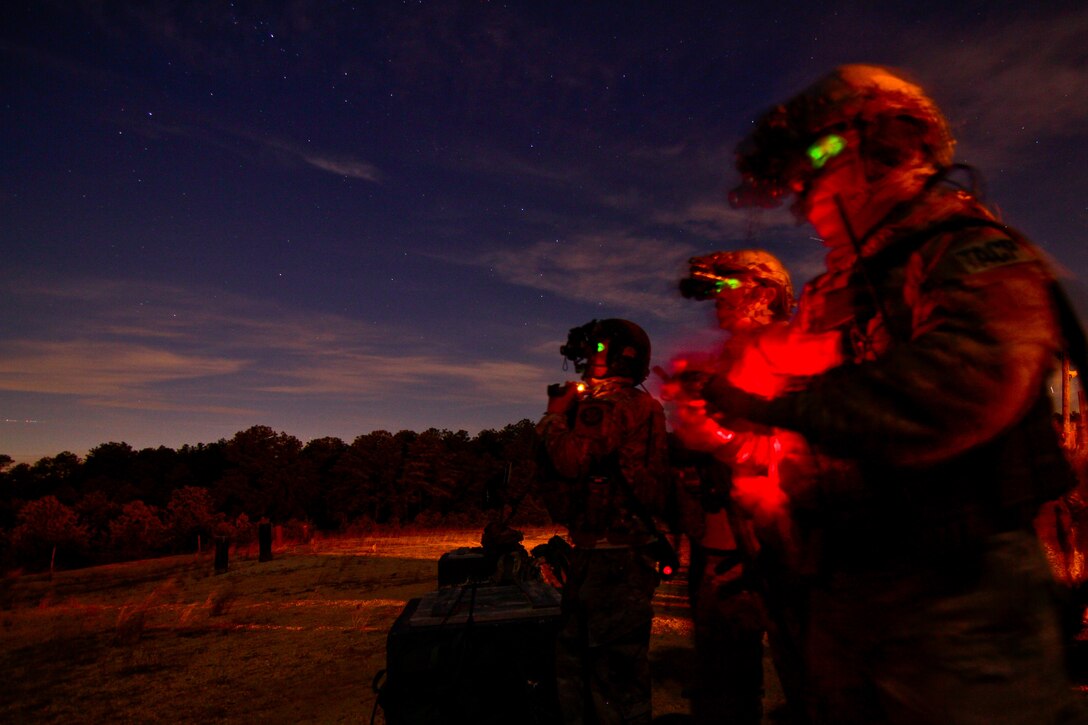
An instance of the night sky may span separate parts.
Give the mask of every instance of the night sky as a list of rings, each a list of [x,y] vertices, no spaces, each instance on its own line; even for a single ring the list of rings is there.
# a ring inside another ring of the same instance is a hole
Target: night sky
[[[557,352],[569,329],[594,318],[625,317],[645,326],[654,342],[655,363],[711,338],[712,310],[674,292],[688,256],[717,249],[760,245],[783,257],[799,285],[820,271],[824,248],[783,211],[752,213],[729,210],[724,193],[736,182],[731,150],[757,115],[842,62],[868,62],[900,67],[927,88],[946,112],[960,141],[956,158],[982,171],[990,200],[1064,269],[1079,305],[1088,261],[1088,4],[1076,3],[913,2],[904,3],[610,2],[122,2],[6,2],[0,13],[0,254],[0,451],[22,462],[120,440],[138,448],[214,441],[259,423],[303,440],[333,435],[348,441],[371,430],[494,429],[543,412],[546,384],[573,378]]]

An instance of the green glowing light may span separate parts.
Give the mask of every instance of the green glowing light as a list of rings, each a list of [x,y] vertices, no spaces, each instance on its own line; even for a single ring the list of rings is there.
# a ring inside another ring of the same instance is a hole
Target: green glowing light
[[[844,138],[835,134],[830,134],[820,139],[810,147],[807,152],[814,168],[818,169],[823,167],[827,161],[841,153],[846,147],[846,142]]]
[[[731,290],[735,290],[741,287],[742,284],[740,280],[736,278],[725,278],[715,282],[716,293],[722,291],[727,288]]]
[[[597,345],[597,352],[604,352],[605,350],[605,344],[602,342],[598,342]]]

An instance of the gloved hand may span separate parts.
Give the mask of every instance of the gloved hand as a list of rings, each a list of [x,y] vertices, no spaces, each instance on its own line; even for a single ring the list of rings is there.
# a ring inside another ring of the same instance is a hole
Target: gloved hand
[[[660,367],[652,369],[662,380],[660,395],[665,404],[666,412],[673,431],[686,448],[694,451],[711,452],[731,440],[733,435],[708,416],[705,402],[702,398],[702,386],[711,376],[709,358],[697,360],[690,356],[673,358],[669,363],[671,373]]]
[[[799,387],[805,379],[842,364],[841,337],[838,332],[816,334],[804,333],[788,327],[775,325],[767,327],[737,340],[739,353],[725,375],[732,386],[764,398],[771,398]]]
[[[688,353],[670,360],[667,370],[659,366],[653,367],[653,372],[661,379],[660,398],[664,401],[687,401],[701,399],[701,386],[718,368],[717,362],[706,355],[698,353]]]
[[[743,475],[733,475],[732,481],[731,495],[734,501],[752,518],[759,524],[763,525],[784,514],[789,499],[780,487],[776,476],[761,475],[757,476]]]
[[[728,374],[714,376],[706,381],[701,390],[704,399],[710,409],[727,413],[730,419],[737,419],[750,420],[753,410],[760,408],[767,398],[753,394],[733,385]]]
[[[546,412],[550,414],[566,414],[573,404],[577,397],[577,383],[568,382],[560,394],[556,396],[549,395]]]
[[[732,441],[735,434],[707,415],[705,400],[697,399],[677,402],[669,405],[668,412],[673,431],[686,448],[694,451],[713,452]]]

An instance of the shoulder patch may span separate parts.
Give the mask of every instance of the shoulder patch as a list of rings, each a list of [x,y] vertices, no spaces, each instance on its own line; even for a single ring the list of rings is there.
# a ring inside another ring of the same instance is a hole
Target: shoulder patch
[[[578,421],[587,428],[595,428],[601,424],[601,421],[605,419],[605,411],[601,409],[601,406],[595,405],[585,406],[578,412]]]
[[[599,403],[581,404],[577,416],[577,422],[580,428],[596,428],[600,426],[605,417],[605,406]]]
[[[946,253],[946,259],[952,259],[964,274],[973,274],[1008,265],[1036,261],[1036,257],[1026,248],[1012,239],[1003,236],[997,238],[976,240],[952,245]]]

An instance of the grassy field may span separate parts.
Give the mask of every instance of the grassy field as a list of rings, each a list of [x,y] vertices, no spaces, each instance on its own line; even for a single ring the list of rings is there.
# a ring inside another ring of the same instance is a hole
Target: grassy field
[[[5,681],[0,703],[0,722],[70,723],[75,722],[327,723],[370,722],[375,702],[371,681],[385,665],[386,634],[408,600],[436,589],[437,559],[452,548],[479,545],[479,530],[318,540],[306,545],[275,548],[273,561],[258,562],[255,551],[232,551],[228,572],[215,575],[211,554],[174,557],[48,574],[7,577],[0,585],[0,670]],[[655,672],[655,715],[687,712],[687,701],[679,694],[691,662],[691,634],[682,582],[674,581],[659,588],[651,654]],[[525,531],[527,549],[549,538],[551,530]],[[375,722],[384,722],[379,709]]]

